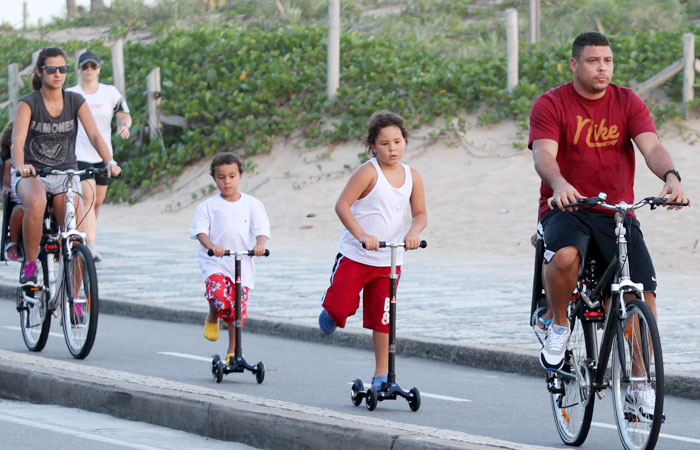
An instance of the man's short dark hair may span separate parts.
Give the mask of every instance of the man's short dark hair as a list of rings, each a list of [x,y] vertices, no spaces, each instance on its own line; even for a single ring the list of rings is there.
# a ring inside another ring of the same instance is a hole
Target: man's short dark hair
[[[610,42],[608,40],[603,34],[596,32],[585,32],[578,35],[575,39],[572,46],[572,57],[578,60],[585,46],[610,46]]]

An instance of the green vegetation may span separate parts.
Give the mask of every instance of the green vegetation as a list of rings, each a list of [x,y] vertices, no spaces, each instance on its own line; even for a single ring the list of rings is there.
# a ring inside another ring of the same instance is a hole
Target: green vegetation
[[[379,109],[391,109],[405,115],[412,128],[439,123],[440,134],[448,138],[464,130],[466,113],[477,113],[482,123],[491,123],[508,118],[520,121],[524,127],[533,98],[570,79],[568,64],[571,38],[580,30],[602,27],[611,39],[616,57],[615,81],[625,86],[644,81],[682,56],[682,33],[691,31],[700,36],[700,26],[692,23],[700,14],[693,1],[661,0],[650,6],[642,0],[594,0],[542,2],[543,40],[535,46],[520,43],[520,83],[512,95],[505,92],[505,42],[501,11],[507,7],[520,8],[522,41],[527,32],[527,2],[505,0],[496,8],[489,2],[462,0],[415,0],[409,3],[384,0],[342,1],[341,82],[336,103],[325,101],[327,0],[307,0],[268,2],[210,0],[208,14],[200,1],[160,1],[173,7],[150,8],[135,0],[115,0],[105,13],[56,22],[48,27],[107,24],[115,37],[155,25],[157,39],[150,43],[129,43],[125,46],[127,97],[134,116],[133,139],[127,144],[114,140],[116,158],[125,166],[125,175],[109,190],[112,201],[135,201],[152,188],[166,184],[188,164],[223,150],[234,150],[244,156],[268,152],[274,141],[300,132],[307,146],[358,139],[370,114]],[[162,140],[149,141],[145,135],[145,82],[148,72],[155,66],[161,67],[162,113],[185,116],[189,124],[185,130],[164,133]],[[52,43],[28,40],[12,34],[0,34],[0,67],[16,61],[21,69],[31,63],[31,52]],[[72,41],[60,45],[70,53],[88,46],[103,58],[102,82],[111,82],[110,53],[102,43]],[[679,115],[679,103],[651,107],[657,121]],[[680,99],[681,76],[677,76],[663,87],[672,100]],[[0,80],[0,102],[7,98],[7,79]],[[671,31],[647,31],[652,20]],[[75,73],[70,73],[67,85],[75,84]],[[26,82],[22,94],[32,89]],[[5,109],[0,118],[8,118]]]

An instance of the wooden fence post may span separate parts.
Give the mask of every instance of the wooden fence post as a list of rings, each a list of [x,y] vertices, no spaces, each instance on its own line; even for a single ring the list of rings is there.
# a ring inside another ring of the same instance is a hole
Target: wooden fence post
[[[161,125],[159,120],[158,107],[161,97],[160,68],[156,66],[149,74],[147,80],[147,100],[148,120],[149,132],[151,139],[157,138],[161,129]]]
[[[27,1],[24,1],[23,4],[23,30],[27,30],[28,26],[29,15],[28,10],[28,6]]]
[[[683,37],[684,38],[683,57],[683,108],[687,119],[688,117],[688,103],[694,99],[694,84],[695,70],[694,72],[695,54],[694,44],[695,36],[691,33],[685,33]]]
[[[18,102],[20,80],[18,68],[18,63],[12,63],[8,65],[8,86],[9,108],[9,120],[14,120],[15,115]]]
[[[125,72],[124,74],[123,42],[123,39],[119,39],[111,46],[111,51],[113,75],[113,83],[119,91],[124,99],[126,99]]]
[[[75,56],[76,81],[77,85],[80,85],[82,80],[82,76],[79,64],[80,56],[88,50],[85,48],[83,48],[76,51]]]
[[[506,9],[507,61],[507,90],[510,94],[513,92],[518,83],[518,23],[517,10],[513,8]]]
[[[540,0],[529,0],[530,7],[529,14],[530,23],[529,30],[529,39],[531,44],[535,44],[540,38]]]
[[[336,98],[337,90],[339,86],[340,67],[340,0],[328,0],[328,8],[329,22],[328,33],[327,62],[327,96],[328,100],[333,100]]]

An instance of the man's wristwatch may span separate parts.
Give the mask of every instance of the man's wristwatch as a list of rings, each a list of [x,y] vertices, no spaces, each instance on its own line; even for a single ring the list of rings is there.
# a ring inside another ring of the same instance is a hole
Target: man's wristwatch
[[[679,182],[681,181],[681,177],[678,171],[674,169],[673,169],[666,171],[663,176],[663,179],[665,183],[669,174],[674,174],[677,178]]]

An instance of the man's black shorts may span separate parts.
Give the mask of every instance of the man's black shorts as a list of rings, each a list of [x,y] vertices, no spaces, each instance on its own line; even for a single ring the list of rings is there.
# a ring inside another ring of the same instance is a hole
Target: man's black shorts
[[[80,180],[82,181],[90,179],[95,179],[97,185],[104,186],[108,186],[109,178],[106,174],[104,175],[84,174],[80,176]],[[90,163],[78,161],[78,168],[81,170],[93,167],[96,168],[105,168],[105,162],[94,163]]]
[[[592,252],[603,260],[605,268],[617,254],[614,214],[594,212],[588,210],[568,211],[553,209],[545,214],[540,223],[543,230],[545,249],[544,260],[548,263],[557,251],[566,247],[577,247],[584,262],[588,253]],[[652,261],[644,241],[639,222],[635,217],[626,217],[625,222],[627,231],[625,236],[628,243],[628,257],[632,281],[644,284],[644,291],[651,292],[655,291],[657,286],[655,272]]]

